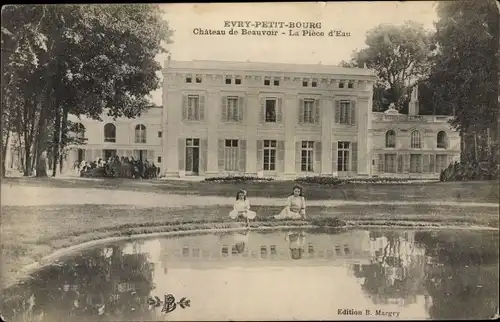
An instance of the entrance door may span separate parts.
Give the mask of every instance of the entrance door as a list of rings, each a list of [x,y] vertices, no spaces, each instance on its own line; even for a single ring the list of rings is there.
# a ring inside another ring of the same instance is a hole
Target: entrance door
[[[77,155],[78,164],[80,164],[84,159],[85,161],[85,150],[83,149],[78,149],[78,157]]]
[[[338,170],[337,168],[338,176],[341,177],[345,177],[349,176],[350,162],[350,142],[338,142],[338,157],[337,164]]]
[[[200,140],[198,139],[186,139],[186,149],[185,153],[186,153],[185,159],[186,165],[185,166],[186,175],[198,175],[199,173],[199,148]]]

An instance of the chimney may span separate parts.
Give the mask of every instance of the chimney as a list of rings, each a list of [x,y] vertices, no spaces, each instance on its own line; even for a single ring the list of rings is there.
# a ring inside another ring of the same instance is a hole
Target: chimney
[[[412,89],[411,95],[410,96],[410,100],[408,110],[408,115],[419,115],[419,111],[418,92],[418,84],[416,84]]]

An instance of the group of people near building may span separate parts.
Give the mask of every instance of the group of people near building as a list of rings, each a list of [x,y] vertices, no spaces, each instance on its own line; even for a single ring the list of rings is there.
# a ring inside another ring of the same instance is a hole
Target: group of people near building
[[[159,176],[160,170],[154,163],[147,160],[136,160],[132,157],[125,157],[113,156],[106,160],[99,158],[90,162],[84,160],[79,163],[75,163],[75,170],[80,177],[115,177],[139,179],[155,179]]]
[[[295,185],[290,196],[286,199],[286,205],[280,213],[274,216],[275,219],[306,219],[306,215],[305,208],[306,210],[305,200],[302,187],[298,185]],[[245,190],[240,190],[237,194],[235,203],[233,209],[229,214],[230,218],[235,219],[242,218],[246,220],[248,226],[250,220],[255,219],[257,213],[251,210],[250,209],[250,204]]]

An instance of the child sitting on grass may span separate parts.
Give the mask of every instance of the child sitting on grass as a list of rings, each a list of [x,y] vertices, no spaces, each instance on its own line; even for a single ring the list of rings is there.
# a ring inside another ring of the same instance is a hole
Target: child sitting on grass
[[[230,219],[236,219],[242,217],[246,219],[247,223],[247,225],[249,225],[249,221],[250,219],[254,219],[256,216],[256,212],[250,210],[250,207],[249,202],[247,199],[247,194],[245,190],[240,190],[237,194],[235,203],[233,209],[229,214]]]

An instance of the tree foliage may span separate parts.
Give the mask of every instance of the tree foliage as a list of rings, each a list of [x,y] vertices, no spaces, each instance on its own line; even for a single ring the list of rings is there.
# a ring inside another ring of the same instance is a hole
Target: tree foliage
[[[148,4],[110,5],[14,5],[2,7],[2,51],[7,54],[2,56],[2,102],[6,124],[12,125],[18,135],[24,136],[22,141],[27,155],[39,156],[48,149],[53,149],[54,169],[60,152],[69,141],[67,135],[70,124],[67,120],[68,114],[82,115],[99,120],[103,112],[113,117],[137,117],[150,106],[150,92],[158,88],[160,79],[156,73],[162,68],[154,57],[165,51],[163,45],[170,42],[172,34],[167,22],[162,19],[162,12],[157,5]],[[25,163],[25,174],[29,174],[29,162]],[[48,145],[46,139],[49,135],[51,139]],[[50,136],[47,129],[53,130]]]
[[[428,74],[429,62],[429,55],[433,49],[431,33],[424,29],[422,25],[412,21],[408,21],[401,26],[382,24],[368,31],[365,42],[367,47],[361,50],[354,52],[350,62],[343,62],[347,66],[363,66],[365,63],[367,67],[376,71],[378,79],[374,92],[374,110],[384,110],[393,102],[398,110],[403,110],[407,105],[412,88],[420,78]]]

